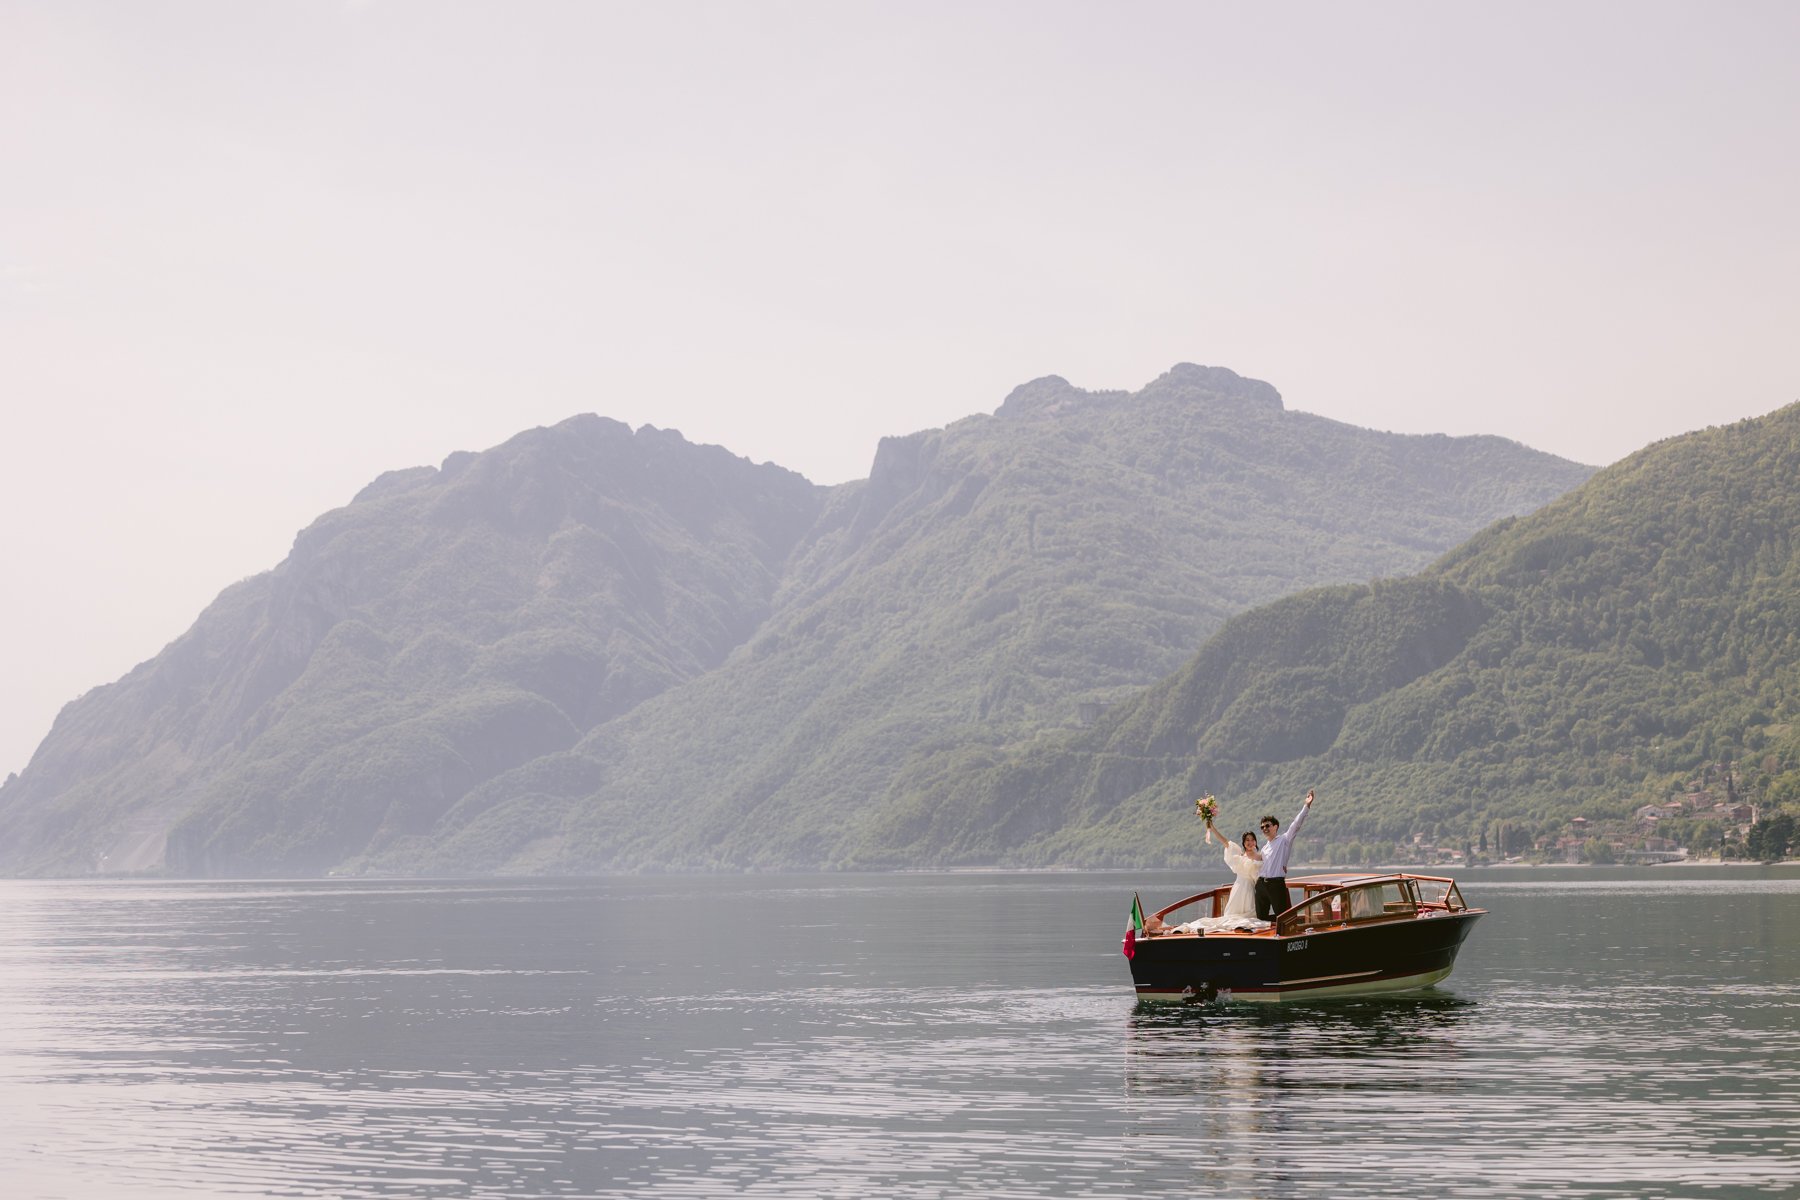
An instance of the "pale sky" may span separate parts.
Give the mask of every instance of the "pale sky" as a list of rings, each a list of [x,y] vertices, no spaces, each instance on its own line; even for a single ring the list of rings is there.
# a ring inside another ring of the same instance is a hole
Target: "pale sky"
[[[1585,463],[1606,464],[1655,439],[1773,409],[1799,397],[1800,4],[1607,3],[688,3],[0,1],[0,772],[22,769],[63,703],[158,653],[226,584],[276,565],[299,529],[379,475],[586,411],[666,427],[831,484],[865,475],[877,441],[993,409],[1016,383],[1054,372],[1085,388],[1138,388],[1179,360],[1225,366],[1276,385],[1289,407],[1384,430],[1499,434]]]

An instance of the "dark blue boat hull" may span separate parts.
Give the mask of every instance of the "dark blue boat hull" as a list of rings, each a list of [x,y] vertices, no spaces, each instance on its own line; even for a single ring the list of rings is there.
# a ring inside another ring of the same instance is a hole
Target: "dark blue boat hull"
[[[1145,1001],[1183,1001],[1221,996],[1239,1000],[1275,1001],[1389,993],[1431,986],[1450,974],[1459,948],[1484,910],[1466,910],[1391,921],[1347,925],[1286,936],[1216,934],[1204,936],[1166,935],[1138,940],[1130,966],[1138,998]]]

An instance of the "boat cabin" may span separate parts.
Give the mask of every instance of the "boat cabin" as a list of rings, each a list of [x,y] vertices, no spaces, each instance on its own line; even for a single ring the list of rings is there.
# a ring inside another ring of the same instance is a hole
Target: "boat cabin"
[[[1453,879],[1405,874],[1376,875],[1321,875],[1289,879],[1288,886],[1297,903],[1279,916],[1271,927],[1253,931],[1222,931],[1206,936],[1287,936],[1320,932],[1346,926],[1463,912],[1469,908]],[[1175,924],[1200,918],[1222,916],[1232,887],[1227,885],[1186,898],[1157,911],[1150,923],[1152,933],[1171,934]],[[1191,908],[1195,910],[1171,919],[1172,914]]]

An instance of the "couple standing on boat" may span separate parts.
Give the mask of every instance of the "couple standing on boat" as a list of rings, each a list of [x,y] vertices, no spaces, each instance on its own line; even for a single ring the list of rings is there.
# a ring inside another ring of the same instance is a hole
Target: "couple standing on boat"
[[[1259,848],[1255,832],[1245,832],[1237,845],[1219,833],[1210,816],[1206,820],[1206,828],[1224,843],[1224,860],[1237,877],[1222,915],[1227,918],[1269,921],[1292,905],[1285,878],[1293,839],[1300,830],[1314,802],[1314,793],[1309,789],[1300,811],[1285,833],[1281,832],[1279,820],[1271,815],[1262,818],[1259,826],[1268,845]]]

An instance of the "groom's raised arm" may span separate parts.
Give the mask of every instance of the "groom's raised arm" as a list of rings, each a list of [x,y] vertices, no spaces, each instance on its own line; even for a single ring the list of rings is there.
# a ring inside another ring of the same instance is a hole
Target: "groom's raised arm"
[[[1302,808],[1287,830],[1287,835],[1290,839],[1297,835],[1309,812],[1314,800],[1314,794],[1310,789],[1303,802]]]

